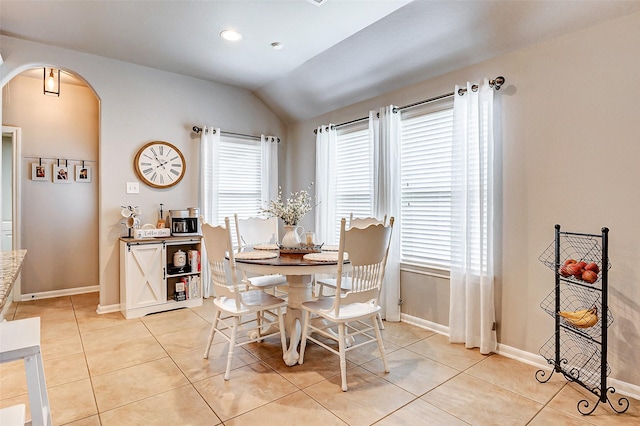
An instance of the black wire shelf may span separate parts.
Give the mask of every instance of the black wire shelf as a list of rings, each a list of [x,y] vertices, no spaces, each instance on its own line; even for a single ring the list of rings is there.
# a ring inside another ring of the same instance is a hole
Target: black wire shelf
[[[602,228],[602,234],[589,234],[560,231],[560,225],[555,225],[555,239],[538,258],[545,265],[555,273],[555,288],[540,302],[540,307],[555,319],[555,331],[549,340],[541,347],[539,352],[553,368],[550,374],[544,370],[538,370],[534,376],[541,383],[547,383],[556,371],[561,374],[568,380],[577,383],[598,397],[597,403],[593,404],[585,399],[578,401],[577,408],[582,415],[592,414],[601,402],[607,402],[616,413],[625,413],[629,407],[628,398],[620,397],[615,405],[612,400],[615,389],[607,386],[607,378],[611,372],[611,368],[607,361],[608,329],[615,319],[608,307],[608,275],[611,265],[608,255],[608,228]],[[583,270],[591,270],[593,274],[585,274]]]

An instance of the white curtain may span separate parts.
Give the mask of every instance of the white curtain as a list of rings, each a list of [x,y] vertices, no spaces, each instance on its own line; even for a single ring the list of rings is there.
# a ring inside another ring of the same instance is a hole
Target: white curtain
[[[318,127],[316,133],[316,175],[315,179],[316,197],[317,205],[315,211],[315,231],[319,240],[331,244],[338,244],[335,240],[336,231],[336,182],[335,178],[336,156],[336,132],[333,125],[329,124]]]
[[[261,195],[261,207],[267,207],[270,200],[275,200],[278,195],[278,137],[261,135],[261,145],[262,153],[261,157],[262,163],[261,170],[262,168]]]
[[[369,123],[370,135],[372,139],[374,156],[373,162],[374,190],[373,210],[376,217],[381,218],[394,216],[394,223],[392,238],[385,273],[380,302],[382,309],[382,316],[388,321],[400,321],[400,202],[400,135],[401,127],[400,114],[393,111],[395,107],[391,105],[380,109],[379,112],[371,111],[369,117]]]
[[[205,126],[200,134],[200,165],[199,202],[201,215],[206,223],[217,224],[218,211],[217,208],[217,202],[219,190],[219,169],[218,165],[220,142],[220,129]],[[212,292],[210,276],[206,254],[203,243],[201,253],[201,276],[203,287],[203,295],[206,299],[211,296]]]
[[[481,353],[486,354],[496,350],[497,344],[495,328],[494,285],[494,157],[494,116],[493,93],[486,78],[474,92],[472,83],[468,83],[464,95],[459,95],[459,86],[455,87],[454,114],[454,132],[452,162],[452,237],[449,334],[451,343],[464,343],[467,348],[479,347]]]

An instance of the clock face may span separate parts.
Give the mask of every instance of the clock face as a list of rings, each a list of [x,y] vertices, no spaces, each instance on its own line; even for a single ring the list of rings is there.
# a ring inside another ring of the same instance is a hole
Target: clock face
[[[160,141],[154,141],[143,146],[138,152],[134,161],[134,167],[138,175],[146,185],[158,188],[167,188],[176,185],[184,176],[186,169],[186,164],[183,155],[176,147],[169,143]]]

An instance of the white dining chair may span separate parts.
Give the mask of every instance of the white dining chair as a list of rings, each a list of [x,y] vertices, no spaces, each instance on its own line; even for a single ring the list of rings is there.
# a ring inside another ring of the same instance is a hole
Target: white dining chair
[[[339,250],[337,254],[336,285],[336,295],[302,303],[301,308],[304,312],[299,364],[303,364],[306,344],[309,340],[339,356],[343,391],[347,391],[346,368],[346,352],[376,341],[383,361],[385,373],[389,371],[377,315],[381,308],[377,303],[384,275],[394,219],[390,217],[389,225],[371,225],[365,228],[346,228],[346,219],[342,219],[341,224]],[[345,253],[348,253],[351,289],[343,293],[342,289]],[[324,321],[315,323],[311,321],[311,315],[322,317]],[[338,342],[338,349],[328,343],[325,338]],[[355,344],[347,345],[347,337],[355,337]],[[338,325],[338,337],[329,329]],[[315,338],[312,333],[318,334],[322,339]]]
[[[238,214],[234,214],[235,226],[239,252],[246,247],[253,247],[259,244],[266,244],[271,245],[277,249],[278,237],[278,229],[277,218],[274,217],[266,218],[253,217],[240,219]],[[285,276],[279,274],[255,276],[248,276],[243,272],[243,282],[251,288],[265,290],[273,289],[273,294],[286,297],[286,291],[278,290],[278,286],[287,286],[287,281]]]
[[[31,419],[29,423],[34,426],[49,426],[53,425],[41,349],[41,317],[33,317],[17,320],[0,322],[0,363],[10,362],[22,359],[24,363]],[[21,411],[15,408],[3,414],[3,416],[12,417]],[[0,425],[9,424],[7,419],[3,419]]]
[[[204,359],[208,358],[212,342],[216,333],[220,333],[229,344],[229,348],[224,379],[229,380],[232,360],[235,348],[280,334],[283,354],[286,350],[286,339],[283,315],[283,308],[288,304],[285,300],[256,289],[247,289],[246,284],[238,282],[233,246],[229,224],[229,218],[225,218],[225,226],[213,226],[209,224],[202,224],[202,231],[208,259],[213,287],[215,312],[206,348],[204,354]]]
[[[348,227],[357,227],[362,228],[367,226],[371,224],[381,224],[386,225],[387,217],[386,213],[381,221],[375,217],[354,217],[353,212],[349,214],[350,216]]]
[[[373,217],[354,217],[353,213],[350,213],[349,228],[355,227],[358,228],[364,228],[372,224],[379,224],[386,225],[387,217],[385,213],[383,220]],[[323,297],[325,292],[325,288],[332,289],[334,294],[336,287],[336,277],[318,277],[315,282],[317,286],[317,290],[316,297]],[[348,277],[343,280],[341,289],[344,292],[351,290],[351,279]],[[384,330],[384,325],[381,313],[379,313],[378,317],[380,324],[380,328]]]

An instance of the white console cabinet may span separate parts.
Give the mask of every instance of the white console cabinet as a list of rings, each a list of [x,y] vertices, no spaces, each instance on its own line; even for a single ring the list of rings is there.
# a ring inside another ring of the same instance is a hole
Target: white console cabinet
[[[190,237],[172,237],[147,239],[120,238],[120,307],[123,314],[127,319],[139,317],[151,313],[175,309],[183,307],[194,307],[202,304],[202,288],[200,267],[191,268],[189,261],[183,268],[173,266],[173,256],[179,249],[188,254],[191,251],[201,252],[201,237],[197,236]],[[176,286],[185,288],[184,294],[176,291]]]

